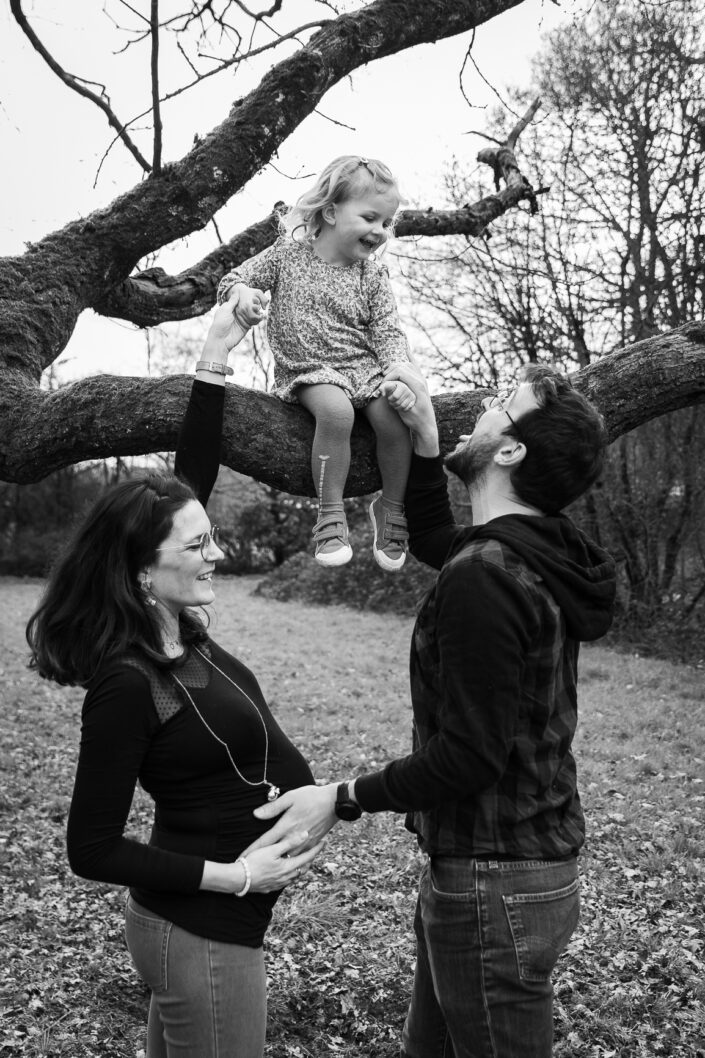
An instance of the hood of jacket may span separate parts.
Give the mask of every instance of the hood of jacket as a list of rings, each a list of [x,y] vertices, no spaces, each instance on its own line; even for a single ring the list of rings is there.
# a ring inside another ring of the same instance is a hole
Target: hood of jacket
[[[616,591],[615,563],[609,553],[593,542],[565,515],[551,516],[505,515],[473,528],[470,533],[471,540],[494,539],[508,546],[525,561],[527,566],[540,575],[564,615],[569,637],[583,641],[592,641],[605,634],[613,620]]]

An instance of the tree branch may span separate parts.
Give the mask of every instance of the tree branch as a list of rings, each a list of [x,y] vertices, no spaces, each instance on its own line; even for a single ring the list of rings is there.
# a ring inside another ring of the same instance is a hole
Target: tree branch
[[[159,5],[158,0],[151,0],[150,21],[151,53],[151,79],[152,107],[154,138],[153,149],[153,172],[158,175],[161,170],[162,146],[162,126],[159,91],[159,70],[158,66],[159,52]]]
[[[39,480],[53,470],[86,459],[140,454],[173,449],[191,385],[189,376],[172,376],[156,380],[107,376],[89,378],[51,393],[38,391],[20,371],[6,372],[7,411],[5,428],[0,439],[0,480],[23,483]],[[571,376],[575,383],[603,412],[611,440],[651,419],[687,405],[705,402],[705,321],[683,327],[612,354]],[[313,435],[313,420],[300,406],[288,405],[273,396],[228,384],[221,462],[272,486],[299,495],[313,495],[309,456]],[[487,389],[439,395],[434,401],[444,453],[454,447],[459,435],[472,427]],[[348,496],[368,493],[379,487],[374,436],[365,420],[359,419],[352,434],[352,465],[346,488]]]
[[[122,283],[92,307],[100,314],[125,320],[141,326],[152,326],[167,321],[182,320],[203,314],[214,304],[218,284],[223,275],[272,243],[278,234],[277,211],[284,206],[279,202],[270,216],[251,226],[235,238],[177,276],[170,277],[160,268],[146,270]],[[433,236],[452,235],[481,236],[494,220],[528,197],[533,212],[537,211],[536,195],[544,193],[544,188],[534,190],[519,169],[515,154],[518,139],[535,115],[540,105],[538,98],[511,131],[505,142],[496,149],[485,149],[479,153],[478,160],[487,164],[494,170],[497,192],[459,210],[406,210],[399,213],[395,225],[395,236]],[[507,186],[499,192],[499,183],[503,178]]]
[[[153,326],[166,321],[182,320],[201,315],[211,309],[215,302],[217,286],[223,275],[272,243],[279,233],[277,210],[284,206],[280,202],[272,213],[176,276],[170,276],[159,267],[145,270],[121,283],[106,296],[91,306],[99,314],[128,321],[140,326]],[[542,193],[543,188],[533,192],[527,182],[514,180],[512,186],[458,210],[404,210],[399,213],[395,226],[395,236],[437,236],[452,235],[481,236],[492,222],[518,204],[522,199]]]
[[[119,197],[112,205],[40,241],[23,257],[0,263],[0,289],[16,291],[22,286],[24,297],[13,296],[5,312],[0,312],[0,359],[24,370],[38,381],[41,371],[60,355],[82,310],[104,299],[113,288],[128,277],[138,260],[159,248],[206,226],[217,211],[267,163],[277,148],[316,107],[329,88],[359,66],[419,44],[439,40],[463,32],[523,2],[515,0],[409,0],[375,0],[359,10],[332,20],[295,54],[275,65],[247,97],[235,103],[228,117],[181,160]],[[51,314],[46,311],[49,305],[57,306]]]
[[[536,99],[511,131],[504,144],[496,148],[485,148],[478,153],[477,160],[491,166],[494,171],[495,187],[498,192],[501,180],[505,181],[507,194],[513,192],[529,200],[532,215],[538,212],[536,193],[519,168],[515,155],[516,145],[521,134],[533,118],[540,105],[540,99]]]

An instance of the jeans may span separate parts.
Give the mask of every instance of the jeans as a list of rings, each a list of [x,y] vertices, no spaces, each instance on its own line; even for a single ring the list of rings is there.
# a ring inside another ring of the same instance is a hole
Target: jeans
[[[552,970],[574,931],[579,917],[579,888],[577,860],[500,862],[450,857],[433,857],[423,869],[415,919],[417,962],[411,1001],[402,1037],[402,1058],[550,1058],[552,1051]]]
[[[263,950],[198,937],[145,909],[129,897],[127,901],[125,931],[128,949],[139,974],[152,991],[147,1032],[146,1058],[262,1058],[266,1023],[266,984]]]

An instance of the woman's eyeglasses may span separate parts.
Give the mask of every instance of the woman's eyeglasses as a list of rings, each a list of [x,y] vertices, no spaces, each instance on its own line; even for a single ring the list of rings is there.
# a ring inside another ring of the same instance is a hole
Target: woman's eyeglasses
[[[210,530],[203,533],[195,542],[184,545],[169,546],[156,548],[156,552],[163,551],[183,551],[200,549],[201,556],[205,562],[208,560],[207,555],[212,543],[218,546],[219,526],[213,525]]]

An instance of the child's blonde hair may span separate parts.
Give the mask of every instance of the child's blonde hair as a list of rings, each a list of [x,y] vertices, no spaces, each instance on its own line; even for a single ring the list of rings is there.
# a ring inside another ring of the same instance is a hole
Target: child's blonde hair
[[[303,240],[314,240],[322,229],[324,208],[331,204],[343,202],[366,191],[370,183],[378,193],[393,187],[398,192],[397,182],[389,168],[379,160],[346,155],[336,158],[324,168],[313,187],[302,195],[291,209],[280,217],[281,229],[292,238]]]

